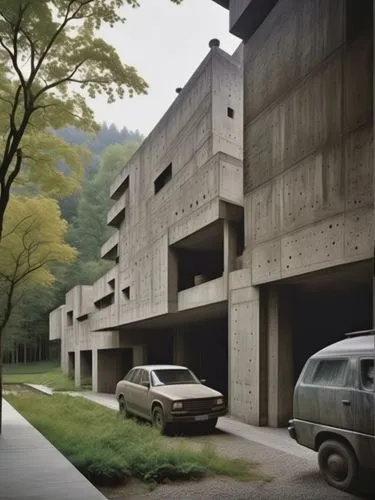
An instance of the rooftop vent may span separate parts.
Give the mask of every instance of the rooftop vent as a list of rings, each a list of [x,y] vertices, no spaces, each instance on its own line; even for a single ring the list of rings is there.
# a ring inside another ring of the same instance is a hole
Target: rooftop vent
[[[211,39],[209,43],[210,50],[211,49],[215,47],[220,47],[220,41],[217,39]]]

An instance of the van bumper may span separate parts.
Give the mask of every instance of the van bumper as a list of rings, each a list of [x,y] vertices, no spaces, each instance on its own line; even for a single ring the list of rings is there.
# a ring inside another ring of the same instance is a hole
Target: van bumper
[[[289,420],[288,425],[288,431],[289,435],[292,439],[297,440],[297,437],[295,428],[294,424],[294,420]]]

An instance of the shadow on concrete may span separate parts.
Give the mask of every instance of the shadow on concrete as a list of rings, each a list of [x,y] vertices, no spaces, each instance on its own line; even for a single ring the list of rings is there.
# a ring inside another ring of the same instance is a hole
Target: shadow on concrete
[[[375,496],[375,481],[372,477],[365,476],[360,478],[360,483],[358,489],[350,494],[352,498],[356,498],[364,500],[374,500]],[[313,472],[308,472],[300,474],[295,474],[297,479],[303,481],[308,481],[311,485],[311,481],[318,482],[324,481],[318,469]]]

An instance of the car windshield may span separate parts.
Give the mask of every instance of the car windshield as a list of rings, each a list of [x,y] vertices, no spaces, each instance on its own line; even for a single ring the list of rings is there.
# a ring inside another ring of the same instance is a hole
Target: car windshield
[[[190,370],[186,369],[159,369],[151,372],[151,378],[153,387],[154,386],[172,385],[179,384],[197,384],[200,382],[198,380]]]

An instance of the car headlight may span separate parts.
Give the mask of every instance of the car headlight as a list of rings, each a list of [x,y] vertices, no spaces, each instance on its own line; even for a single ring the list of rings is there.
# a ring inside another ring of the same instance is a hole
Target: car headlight
[[[174,402],[172,405],[172,410],[179,410],[183,409],[183,403],[181,402]]]
[[[219,406],[225,405],[224,404],[224,399],[222,398],[218,398],[216,401],[216,405]]]

